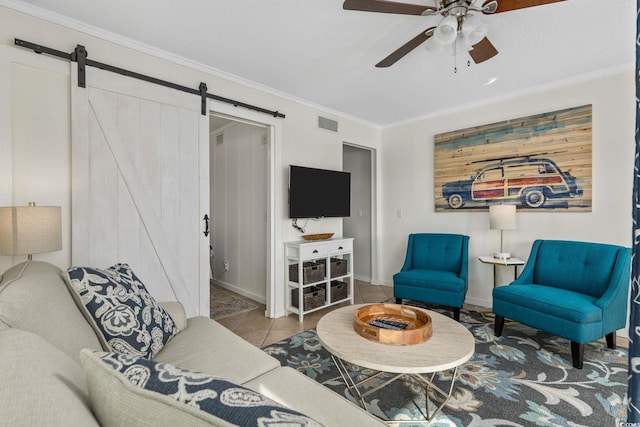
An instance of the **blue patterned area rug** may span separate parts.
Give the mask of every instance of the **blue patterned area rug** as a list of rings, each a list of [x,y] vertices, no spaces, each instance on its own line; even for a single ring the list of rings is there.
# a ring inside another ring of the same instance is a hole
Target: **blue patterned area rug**
[[[519,324],[506,324],[501,338],[493,335],[493,323],[486,320],[478,312],[462,310],[461,321],[472,333],[476,340],[476,351],[474,357],[460,367],[454,393],[442,410],[429,425],[433,427],[470,426],[482,427],[497,426],[581,426],[618,427],[621,420],[626,420],[627,360],[627,348],[609,349],[602,342],[586,344],[583,370],[575,369],[571,363],[570,345],[568,341]],[[283,366],[293,367],[355,403],[327,352],[321,345],[313,328],[264,348],[264,351],[279,359]],[[365,398],[368,411],[385,420],[424,420],[426,398],[423,388],[407,377],[401,378]],[[357,382],[372,375],[373,371],[350,365],[350,374]],[[435,382],[444,389],[451,377],[451,371],[437,374]],[[430,411],[434,410],[442,400],[439,396],[430,394]],[[383,380],[374,378],[366,384],[370,389]],[[403,423],[402,426],[425,426],[424,422]],[[446,312],[435,307],[426,307],[434,310]]]

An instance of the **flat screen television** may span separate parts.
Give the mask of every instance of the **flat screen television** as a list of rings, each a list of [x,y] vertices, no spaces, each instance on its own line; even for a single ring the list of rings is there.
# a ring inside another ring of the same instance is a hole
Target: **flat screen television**
[[[289,173],[289,218],[346,217],[350,217],[350,197],[351,177],[349,172],[320,169],[291,165]]]

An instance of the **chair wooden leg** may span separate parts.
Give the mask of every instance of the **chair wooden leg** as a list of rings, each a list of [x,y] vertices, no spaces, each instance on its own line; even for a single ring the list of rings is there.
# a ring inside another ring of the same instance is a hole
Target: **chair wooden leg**
[[[402,300],[404,299],[401,298],[395,298],[396,305],[397,304],[402,304]]]
[[[499,315],[495,315],[494,332],[495,337],[500,337],[502,333],[505,321],[504,317]]]
[[[460,319],[460,308],[458,307],[453,307],[453,316],[454,320],[459,321]]]
[[[606,339],[607,347],[611,349],[616,349],[616,335],[615,330],[614,332],[607,334],[606,335]]]
[[[582,369],[583,367],[584,348],[584,344],[580,344],[572,341],[571,344],[571,350],[572,356],[573,366],[578,369]]]

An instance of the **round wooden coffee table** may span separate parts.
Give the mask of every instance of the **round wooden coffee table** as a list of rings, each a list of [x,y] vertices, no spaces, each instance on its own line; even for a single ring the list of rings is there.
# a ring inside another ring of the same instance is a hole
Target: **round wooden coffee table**
[[[462,325],[451,318],[436,312],[424,310],[431,317],[433,334],[429,340],[422,343],[402,346],[384,344],[366,339],[355,332],[353,325],[355,311],[367,304],[342,307],[322,316],[316,327],[317,335],[323,345],[331,354],[334,362],[351,394],[367,409],[363,398],[404,375],[409,375],[425,386],[427,401],[425,418],[429,422],[445,404],[452,394],[457,376],[457,368],[473,356],[475,348],[474,336]],[[360,392],[359,386],[371,378],[356,384],[349,374],[345,362],[378,371],[378,375],[385,373],[396,374],[379,386],[364,393]],[[435,373],[453,369],[452,379],[447,392],[432,383]],[[444,400],[433,413],[429,412],[429,392],[430,388],[443,396]],[[431,374],[428,379],[424,374]]]

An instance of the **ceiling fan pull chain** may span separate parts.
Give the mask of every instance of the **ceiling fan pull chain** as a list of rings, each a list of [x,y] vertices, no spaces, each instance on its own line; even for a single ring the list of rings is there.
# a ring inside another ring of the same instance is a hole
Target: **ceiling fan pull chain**
[[[454,54],[454,73],[457,73],[457,45],[456,47],[457,41],[457,37],[453,44]]]

